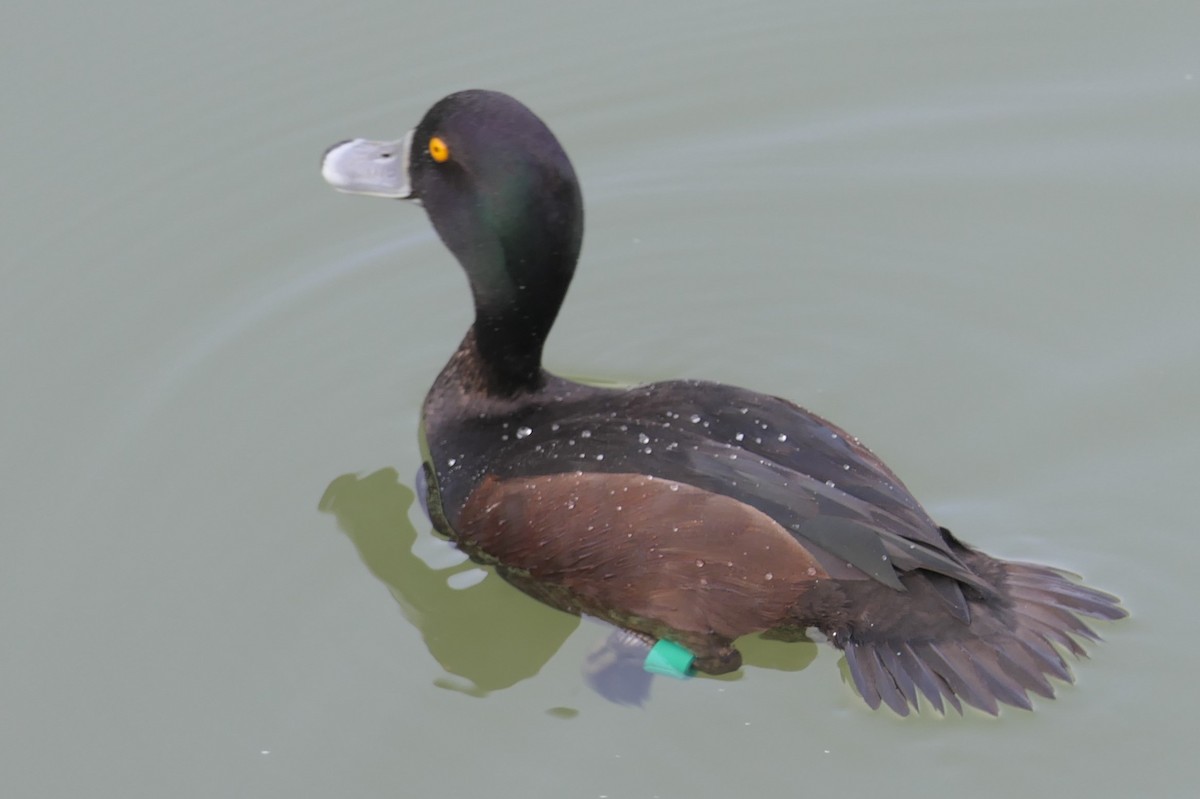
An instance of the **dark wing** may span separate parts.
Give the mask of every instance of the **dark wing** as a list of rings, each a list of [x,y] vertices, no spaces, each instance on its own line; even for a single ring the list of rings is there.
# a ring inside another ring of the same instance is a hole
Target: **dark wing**
[[[941,532],[894,474],[859,442],[825,420],[785,400],[719,384],[685,381],[658,383],[619,392],[563,382],[552,386],[544,402],[508,416],[458,420],[452,436],[430,441],[446,510],[461,507],[472,487],[489,474],[501,479],[578,471],[651,475],[734,498],[767,514],[809,549],[831,576],[841,579],[871,577],[897,590],[905,590],[898,575],[919,568],[990,593],[990,587],[975,576],[951,550]],[[961,590],[949,580],[945,598],[963,616],[967,612]]]

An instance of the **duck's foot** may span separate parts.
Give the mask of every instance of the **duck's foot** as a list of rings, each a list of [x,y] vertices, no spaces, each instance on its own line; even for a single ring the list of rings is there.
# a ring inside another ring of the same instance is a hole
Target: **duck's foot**
[[[655,642],[652,637],[639,633],[618,628],[612,630],[602,645],[595,649],[586,657],[583,667],[584,678],[590,687],[603,697],[617,704],[637,706],[643,705],[648,699],[653,675],[643,669],[644,660]]]
[[[692,665],[694,670],[712,675],[726,674],[738,670],[742,664],[742,655],[729,641],[722,644],[711,644],[694,648],[689,647],[696,654]],[[686,646],[687,642],[681,642]]]
[[[697,657],[693,662],[693,668],[697,671],[712,675],[717,675],[729,673],[738,670],[742,664],[742,657],[740,652],[732,647],[726,647],[710,657]]]

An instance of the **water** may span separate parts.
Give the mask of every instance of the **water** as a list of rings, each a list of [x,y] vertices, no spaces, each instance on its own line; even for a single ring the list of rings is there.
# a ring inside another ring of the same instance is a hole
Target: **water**
[[[1190,507],[1197,447],[1200,144],[1200,11],[1193,2],[1009,4],[907,3],[609,6],[268,2],[161,6],[141,1],[10,8],[0,58],[5,110],[0,476],[7,507],[0,587],[0,767],[12,796],[658,796],[815,792],[1067,796],[1189,795],[1193,783],[1196,535]],[[860,435],[900,473],[937,519],[993,554],[1065,565],[1126,599],[1134,619],[1102,628],[1107,640],[1055,701],[999,718],[901,719],[864,709],[826,647],[757,643],[753,667],[732,680],[657,681],[644,711],[611,706],[586,689],[579,669],[604,632],[543,608],[457,559],[411,506],[419,401],[470,319],[464,282],[416,207],[334,195],[316,174],[321,148],[346,136],[396,137],[444,92],[478,84],[525,99],[558,132],[580,172],[589,212],[584,259],[546,357],[558,372],[624,380],[704,376],[796,398]]]

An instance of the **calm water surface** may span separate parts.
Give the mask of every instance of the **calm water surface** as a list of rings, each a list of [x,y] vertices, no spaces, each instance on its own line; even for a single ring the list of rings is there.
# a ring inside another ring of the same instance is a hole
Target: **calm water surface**
[[[6,11],[0,74],[5,106],[3,292],[0,296],[0,478],[7,508],[0,582],[0,769],[10,796],[332,796],[713,797],[745,794],[1183,796],[1194,790],[1197,645],[1195,495],[1199,383],[1200,5],[1179,2],[627,4],[203,3],[117,2],[28,5]],[[833,650],[760,644],[738,679],[658,682],[644,710],[611,706],[584,687],[579,668],[603,631],[545,609],[460,561],[411,506],[419,401],[471,318],[464,280],[416,207],[333,194],[316,173],[321,149],[345,136],[398,136],[445,92],[478,85],[510,91],[532,105],[559,132],[584,182],[589,227],[578,278],[546,353],[561,373],[626,380],[708,377],[789,396],[848,427],[884,456],[941,522],[993,554],[1063,565],[1123,597],[1133,612],[1077,670],[1079,682],[1031,713],[904,720],[867,709],[842,680]]]

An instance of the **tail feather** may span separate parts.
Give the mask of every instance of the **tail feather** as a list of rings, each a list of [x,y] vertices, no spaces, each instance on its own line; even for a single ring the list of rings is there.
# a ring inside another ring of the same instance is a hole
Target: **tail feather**
[[[981,678],[962,649],[949,643],[927,642],[924,647],[925,658],[936,672],[951,686],[962,700],[993,715],[999,713],[996,696]]]
[[[1057,676],[1067,668],[1060,658],[1057,665],[1062,666],[1055,671],[1048,670],[1045,665],[1039,666],[1038,658],[1022,643],[1020,645],[994,650],[1002,668],[1024,687],[1045,698],[1054,698],[1053,687],[1046,678],[1044,672],[1049,671]]]
[[[1055,692],[1049,678],[1072,682],[1072,674],[1059,648],[1083,659],[1087,653],[1077,639],[1099,641],[1099,636],[1080,616],[1114,620],[1128,615],[1115,596],[1075,583],[1067,573],[1036,564],[999,562],[970,550],[969,557],[994,577],[1000,598],[972,598],[970,625],[951,618],[919,637],[889,629],[887,624],[874,624],[840,636],[851,678],[872,709],[884,704],[902,716],[919,707],[918,695],[943,714],[947,705],[961,712],[963,702],[995,716],[1001,704],[1031,709],[1030,693],[1051,699]]]
[[[1107,593],[1089,588],[1069,580],[1065,573],[1045,572],[1044,568],[1034,571],[1029,564],[1009,564],[1009,575],[1006,582],[1011,588],[1014,597],[1020,594],[1034,601],[1052,605],[1068,612],[1080,613],[1097,618],[1112,620],[1122,618],[1126,615],[1117,598]]]
[[[1072,681],[1071,671],[1067,663],[1049,641],[1037,634],[1031,634],[1019,640],[1020,647],[1031,654],[1041,663],[1043,672],[1067,683]],[[1012,647],[1008,651],[1016,650],[1018,647]]]
[[[915,677],[911,676],[900,661],[900,651],[890,648],[881,648],[877,650],[881,663],[882,671],[891,675],[895,681],[897,687],[903,696],[903,701],[899,703],[905,707],[910,704],[915,706],[918,701],[918,691]]]
[[[910,676],[929,702],[941,713],[945,713],[942,697],[948,687],[913,651],[908,643],[901,643],[897,648],[897,655],[899,662],[899,669],[904,671]],[[961,713],[961,706],[954,700],[953,704]],[[911,706],[917,707],[915,700]]]
[[[1028,696],[1026,687],[1003,667],[998,656],[998,651],[985,642],[972,640],[958,644],[971,661],[998,701],[1007,704],[1025,709],[1032,709],[1032,703]]]
[[[1072,638],[1072,634],[1094,641],[1099,640],[1098,634],[1072,614],[1044,605],[1038,605],[1028,600],[1019,606],[1020,621],[1032,628],[1038,630],[1042,636],[1063,646],[1074,655],[1081,658],[1086,657],[1086,652],[1080,644]]]
[[[866,686],[867,690],[861,692],[863,697],[873,709],[877,709],[881,703],[885,703],[898,713],[906,712],[907,703],[900,694],[895,682],[879,661],[877,649],[850,644],[845,649],[847,665],[857,684]]]

